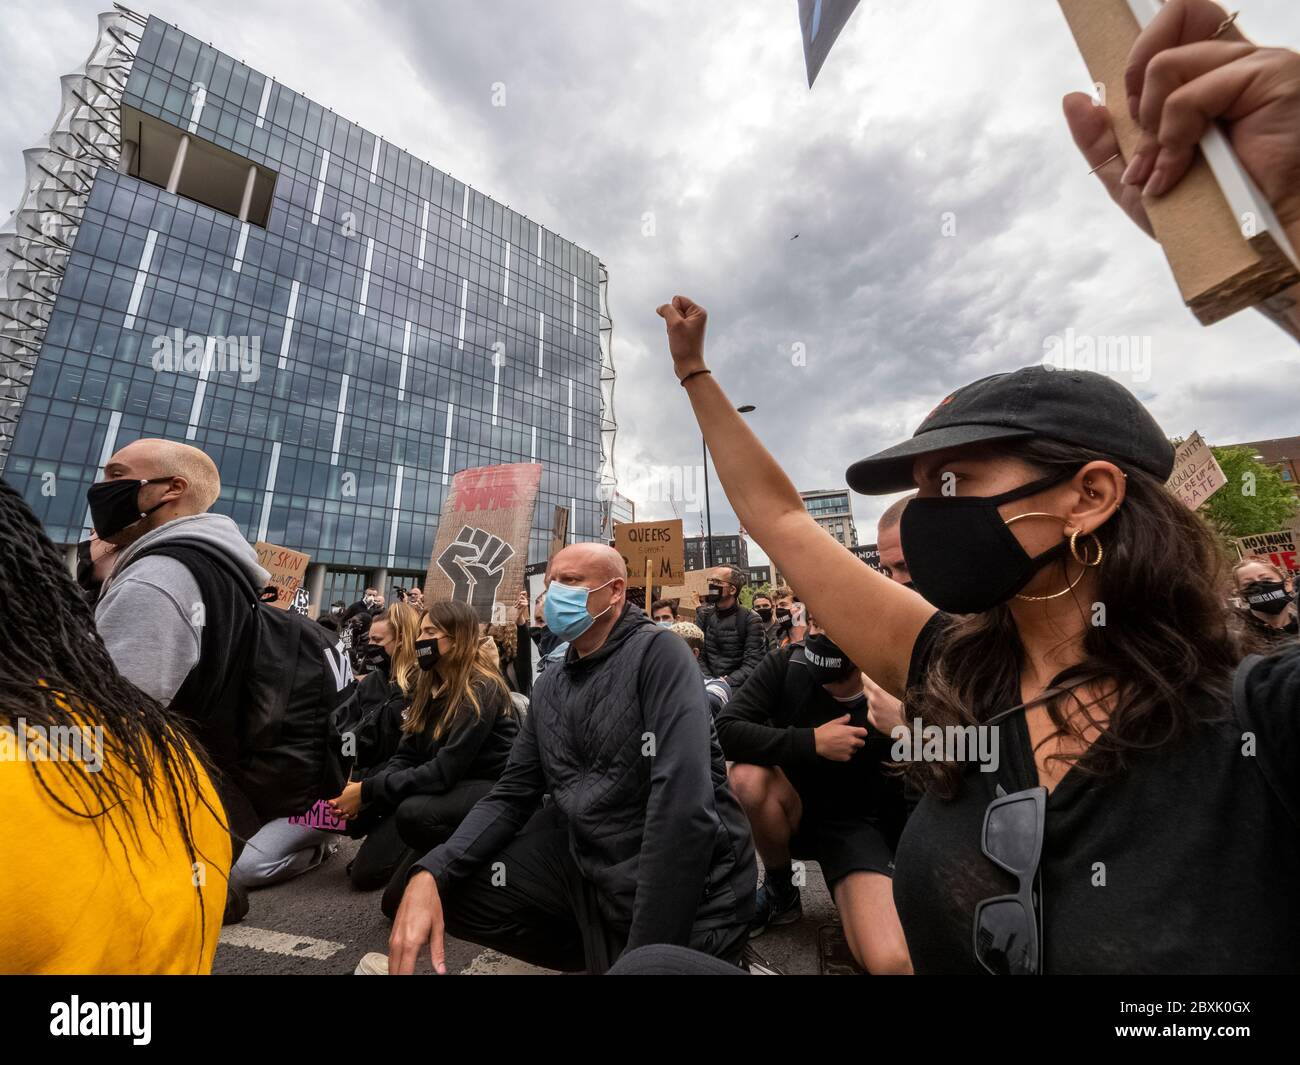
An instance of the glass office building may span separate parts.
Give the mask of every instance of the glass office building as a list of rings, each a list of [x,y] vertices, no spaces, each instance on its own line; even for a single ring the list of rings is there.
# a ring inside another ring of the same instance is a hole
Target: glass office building
[[[25,495],[55,542],[73,545],[88,532],[85,491],[113,450],[143,436],[189,441],[215,458],[224,484],[216,510],[230,515],[251,541],[261,539],[311,554],[314,599],[347,598],[368,582],[425,574],[445,493],[455,472],[473,466],[534,461],[544,466],[529,560],[546,559],[554,505],[570,507],[570,540],[601,539],[613,497],[613,378],[605,271],[596,256],[360,127],[162,21],[121,9],[100,18],[100,36],[86,65],[64,79],[64,106],[47,143],[29,151],[25,197],[0,240],[0,467],[5,478]]]

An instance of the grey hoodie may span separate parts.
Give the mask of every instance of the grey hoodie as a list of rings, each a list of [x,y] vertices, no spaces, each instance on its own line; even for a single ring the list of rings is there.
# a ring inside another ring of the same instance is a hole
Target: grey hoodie
[[[198,584],[187,568],[175,558],[151,556],[125,569],[134,557],[150,547],[178,538],[202,540],[231,559],[260,590],[269,582],[270,574],[258,564],[256,553],[229,516],[207,513],[175,519],[146,534],[123,551],[102,589],[96,609],[96,626],[117,668],[131,682],[164,705],[169,703],[199,660],[204,609]]]

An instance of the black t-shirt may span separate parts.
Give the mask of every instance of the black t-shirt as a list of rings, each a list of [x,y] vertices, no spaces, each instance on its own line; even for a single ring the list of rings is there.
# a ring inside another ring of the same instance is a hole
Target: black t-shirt
[[[1300,740],[1300,650],[1299,646],[1260,660],[1246,677],[1239,720],[1225,697],[1220,720],[1199,726],[1186,743],[1135,756],[1130,769],[1099,778],[1071,769],[1048,797],[1042,867],[1044,973],[1267,973],[1300,971]],[[974,909],[982,899],[1016,891],[1016,881],[983,855],[980,842],[984,813],[999,783],[1007,794],[1037,785],[1038,779],[1023,710],[1004,718],[998,733],[1000,761],[997,773],[967,772],[957,797],[950,801],[924,796],[908,823],[897,851],[893,892],[917,973],[982,971],[972,953]],[[940,642],[948,619],[937,614],[920,633],[913,653],[908,686],[920,679]],[[1019,692],[992,693],[976,714],[982,721],[1020,703]],[[1256,755],[1243,755],[1244,733],[1253,733]]]

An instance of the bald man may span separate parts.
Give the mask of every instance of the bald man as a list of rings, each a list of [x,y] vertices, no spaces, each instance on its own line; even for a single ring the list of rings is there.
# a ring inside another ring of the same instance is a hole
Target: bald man
[[[902,514],[908,502],[916,496],[915,492],[890,505],[879,519],[877,529],[877,546],[881,570],[886,576],[908,588],[912,587],[911,575],[902,550],[900,528]]]
[[[119,671],[140,689],[192,720],[206,749],[219,768],[235,764],[239,756],[230,717],[239,708],[231,706],[231,663],[246,616],[247,594],[240,597],[231,575],[205,559],[148,553],[173,548],[178,540],[196,541],[229,564],[260,592],[270,579],[236,524],[227,516],[207,513],[220,494],[220,477],[214,462],[198,448],[172,441],[142,438],[118,450],[103,467],[104,479],[91,486],[87,497],[99,545],[91,551],[97,567],[106,574],[95,612],[97,628]],[[259,825],[240,797],[222,793],[236,828],[246,839]],[[203,597],[199,582],[229,590],[229,595]]]
[[[490,793],[475,806],[449,841],[414,863],[390,938],[390,972],[410,973],[422,948],[429,945],[436,970],[444,971],[444,932],[551,969],[603,973],[622,952],[650,943],[687,946],[738,964],[754,905],[757,869],[748,823],[727,783],[726,770],[697,665],[686,643],[626,600],[626,567],[620,554],[603,544],[574,544],[557,553],[550,564],[544,610],[547,626],[569,646],[562,659],[540,675],[506,769]]]

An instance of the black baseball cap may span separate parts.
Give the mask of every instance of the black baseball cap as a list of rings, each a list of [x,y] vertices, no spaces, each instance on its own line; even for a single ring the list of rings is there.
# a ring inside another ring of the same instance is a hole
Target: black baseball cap
[[[850,488],[864,494],[889,494],[914,487],[912,469],[915,458],[949,448],[976,443],[1032,438],[1044,438],[1087,448],[1166,481],[1174,465],[1174,448],[1151,415],[1131,392],[1107,376],[1092,371],[1056,369],[1042,364],[983,378],[950,394],[927,416],[910,439],[851,465],[845,475]]]

